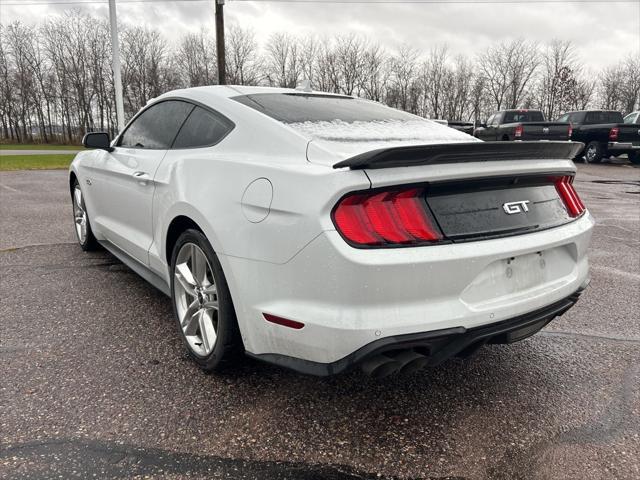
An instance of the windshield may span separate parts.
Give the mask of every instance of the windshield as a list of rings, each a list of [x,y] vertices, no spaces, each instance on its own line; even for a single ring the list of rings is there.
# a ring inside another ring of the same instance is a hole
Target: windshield
[[[634,112],[624,117],[624,123],[627,124],[631,124],[638,123],[637,120],[637,119],[640,114],[639,112]]]
[[[543,115],[541,111],[506,111],[502,123],[530,122],[541,122],[545,121]]]
[[[350,123],[398,120],[403,121],[417,121],[419,117],[370,101],[343,96],[317,95],[290,93],[267,93],[238,96],[233,99],[284,123],[325,122],[340,121]]]

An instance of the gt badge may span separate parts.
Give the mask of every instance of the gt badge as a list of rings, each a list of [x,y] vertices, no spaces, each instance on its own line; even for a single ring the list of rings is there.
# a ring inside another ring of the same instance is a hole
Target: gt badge
[[[503,210],[509,215],[522,213],[530,211],[527,204],[531,203],[527,200],[523,201],[508,202],[503,204]]]

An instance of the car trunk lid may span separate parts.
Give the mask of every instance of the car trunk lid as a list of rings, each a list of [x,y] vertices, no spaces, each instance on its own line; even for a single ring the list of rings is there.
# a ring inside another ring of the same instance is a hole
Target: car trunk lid
[[[554,227],[571,221],[582,212],[572,212],[561,192],[563,182],[571,183],[576,168],[571,159],[582,145],[568,142],[528,142],[517,143],[497,142],[493,144],[483,142],[475,144],[454,144],[413,147],[400,147],[365,153],[337,163],[334,168],[363,169],[371,182],[371,193],[361,198],[367,210],[368,195],[378,195],[370,201],[392,202],[399,196],[393,192],[410,189],[419,192],[425,211],[446,241],[454,243],[480,239],[522,234]],[[390,191],[387,199],[377,193]]]

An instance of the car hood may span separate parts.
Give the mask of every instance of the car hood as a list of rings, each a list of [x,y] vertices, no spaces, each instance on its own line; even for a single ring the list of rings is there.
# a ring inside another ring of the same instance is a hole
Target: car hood
[[[383,148],[436,144],[480,141],[473,137],[460,131],[428,120],[417,119],[408,121],[389,120],[385,121],[359,121],[355,122],[333,121],[291,123],[287,125],[310,140],[307,156],[309,162],[327,165],[332,165],[342,160],[370,151]]]

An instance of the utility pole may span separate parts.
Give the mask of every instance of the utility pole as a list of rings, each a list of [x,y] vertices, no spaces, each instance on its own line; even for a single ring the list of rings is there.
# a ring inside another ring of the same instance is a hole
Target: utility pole
[[[216,48],[218,72],[218,84],[222,85],[226,85],[226,75],[225,52],[224,23],[223,7],[224,7],[225,0],[216,0],[215,7],[216,35]]]
[[[121,74],[121,68],[119,46],[118,32],[115,0],[109,0],[109,8],[110,26],[112,53],[112,66],[113,70],[116,101],[116,111],[118,127],[118,131],[122,132],[125,126],[123,98],[123,92]]]

